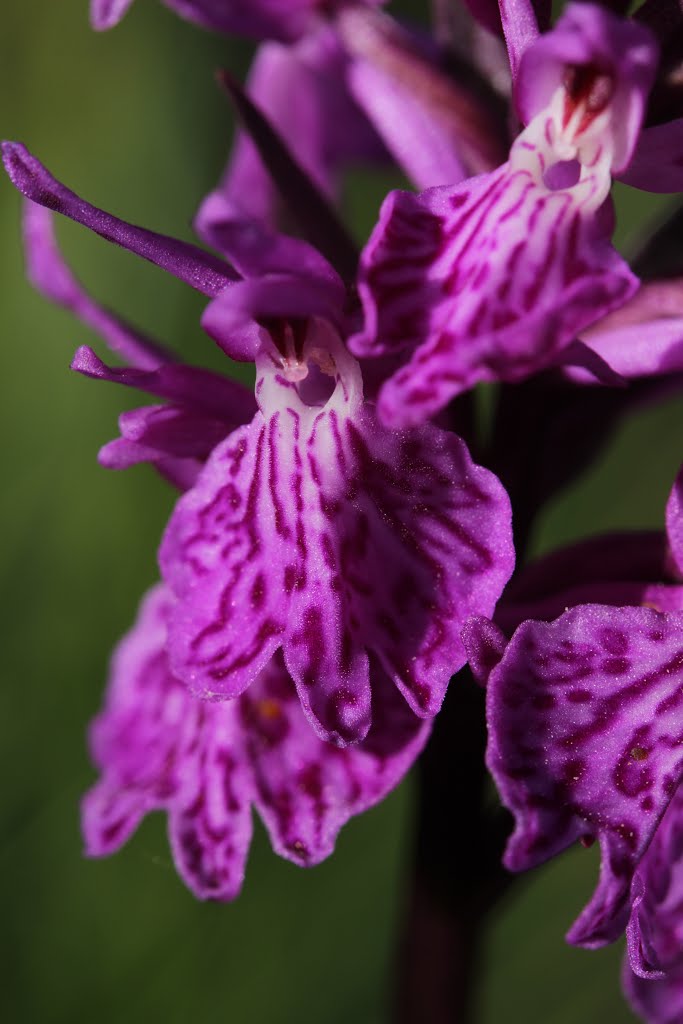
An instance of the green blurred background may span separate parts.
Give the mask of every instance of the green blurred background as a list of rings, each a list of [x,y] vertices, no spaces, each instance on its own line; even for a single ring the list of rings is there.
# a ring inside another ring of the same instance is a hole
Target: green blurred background
[[[379,1024],[386,1021],[385,1003],[413,811],[411,781],[379,808],[346,826],[333,859],[309,873],[275,858],[258,828],[242,897],[232,906],[200,905],[175,876],[160,815],[148,820],[122,853],[100,863],[82,859],[78,820],[78,798],[94,778],[85,750],[85,726],[99,706],[111,646],[132,621],[139,596],[155,580],[155,548],[174,496],[148,469],[108,474],[95,463],[96,449],[115,434],[117,413],[136,399],[68,372],[75,346],[94,341],[91,333],[32,293],[23,280],[18,231],[19,199],[7,182],[0,185],[3,341],[0,428],[3,441],[2,562],[2,871],[3,975],[0,1003],[3,1021],[37,1024],[64,1022],[234,1021],[246,1024]],[[93,201],[135,222],[190,239],[189,222],[201,196],[215,183],[227,153],[231,129],[229,113],[213,82],[213,69],[224,64],[243,74],[250,48],[212,37],[175,17],[155,0],[139,0],[121,26],[104,36],[90,32],[85,0],[38,0],[4,5],[0,46],[1,134],[27,143],[56,175]],[[482,987],[483,1023],[566,1024],[631,1021],[618,988],[619,947],[592,954],[566,948],[562,935],[595,884],[597,852],[581,850],[558,860],[515,889],[494,920]],[[549,510],[539,535],[541,548],[596,529],[657,524],[680,457],[681,404],[634,417],[593,472]],[[67,223],[59,235],[80,276],[96,295],[202,364],[222,362],[197,326],[202,299],[166,275]],[[351,206],[358,236],[366,235],[387,184],[366,177]],[[627,246],[633,235],[632,214],[620,236]],[[654,214],[658,204],[648,198],[643,209]]]

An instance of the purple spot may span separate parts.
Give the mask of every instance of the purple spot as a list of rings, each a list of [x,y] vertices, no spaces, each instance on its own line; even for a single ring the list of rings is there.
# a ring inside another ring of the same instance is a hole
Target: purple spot
[[[552,709],[556,704],[556,698],[553,694],[548,693],[544,694],[539,694],[534,697],[531,702],[533,707],[539,711]]]
[[[264,602],[265,596],[267,591],[265,578],[263,574],[259,573],[256,577],[252,585],[250,593],[250,599],[253,609],[257,610],[261,608]]]
[[[609,653],[618,656],[624,655],[628,652],[629,642],[625,633],[612,627],[605,627],[601,632],[600,639],[603,647]]]
[[[581,704],[590,702],[593,698],[591,692],[585,689],[577,689],[570,691],[566,694],[566,698],[570,703]]]
[[[627,658],[621,657],[614,657],[608,659],[601,664],[601,670],[606,674],[612,676],[617,676],[627,674],[632,665],[631,661]]]

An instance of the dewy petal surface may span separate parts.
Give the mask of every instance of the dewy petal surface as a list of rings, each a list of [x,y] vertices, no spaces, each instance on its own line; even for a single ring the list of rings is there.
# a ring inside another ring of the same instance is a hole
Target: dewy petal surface
[[[215,450],[195,488],[178,503],[161,547],[162,574],[180,600],[168,640],[173,671],[199,695],[235,696],[248,686],[280,646],[305,710],[321,736],[341,744],[357,741],[367,733],[371,719],[369,655],[374,653],[419,716],[432,716],[440,706],[449,677],[466,661],[459,630],[468,614],[489,614],[513,568],[509,502],[494,476],[472,463],[462,441],[431,426],[396,434],[380,426],[371,407],[363,404],[360,370],[330,326],[314,321],[296,358],[267,347],[259,358],[257,392],[261,413]]]
[[[169,672],[165,649],[167,615],[173,599],[162,585],[148,593],[136,623],[115,652],[106,704],[91,729],[92,754],[103,775],[83,802],[83,827],[87,852],[93,856],[109,855],[127,840],[143,816],[151,810],[165,810],[169,817],[169,832],[175,863],[187,886],[201,899],[232,900],[241,888],[251,833],[251,803],[258,807],[277,853],[304,866],[316,863],[331,853],[339,830],[349,818],[375,804],[399,783],[424,745],[431,726],[417,719],[381,672],[376,677],[374,726],[363,745],[342,751],[318,740],[303,716],[294,686],[279,658],[272,661],[243,698],[226,702],[206,702],[193,697]]]
[[[504,858],[510,870],[522,870],[543,862],[578,839],[600,841],[602,853],[600,879],[594,896],[568,934],[569,941],[592,948],[616,938],[627,922],[630,881],[676,788],[683,766],[683,614],[661,614],[650,609],[586,605],[571,610],[552,623],[526,622],[515,633],[500,664],[492,671],[488,684],[489,745],[486,759],[506,806],[514,813],[516,826]]]

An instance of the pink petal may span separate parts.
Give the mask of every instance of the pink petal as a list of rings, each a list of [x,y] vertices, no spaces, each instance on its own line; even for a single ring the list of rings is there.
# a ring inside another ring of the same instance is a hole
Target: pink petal
[[[363,406],[359,368],[330,328],[316,322],[309,329],[297,357],[294,333],[288,357],[266,347],[259,358],[256,395],[263,412],[214,451],[195,488],[178,503],[159,553],[164,577],[180,600],[172,622],[169,646],[173,671],[197,693],[234,696],[255,680],[280,645],[304,707],[319,735],[342,745],[363,738],[371,723],[371,699],[368,655],[373,652],[419,716],[429,717],[439,709],[449,678],[466,660],[459,629],[470,614],[490,615],[513,566],[509,501],[495,477],[472,462],[462,441],[431,426],[400,434],[383,429],[370,406]],[[315,390],[325,386],[332,390],[320,397]]]

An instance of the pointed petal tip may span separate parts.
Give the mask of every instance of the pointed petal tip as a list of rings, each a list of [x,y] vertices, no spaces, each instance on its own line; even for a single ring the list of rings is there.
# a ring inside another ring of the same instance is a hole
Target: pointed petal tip
[[[54,184],[54,180],[44,167],[23,143],[10,141],[3,141],[1,146],[3,163],[13,185],[27,198],[53,209],[58,209],[58,202],[55,190],[49,187]]]
[[[91,347],[86,345],[82,345],[76,350],[69,368],[83,374],[90,375],[99,371],[105,366]]]

